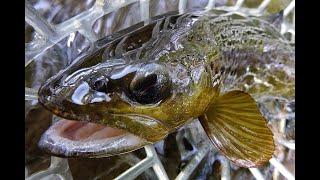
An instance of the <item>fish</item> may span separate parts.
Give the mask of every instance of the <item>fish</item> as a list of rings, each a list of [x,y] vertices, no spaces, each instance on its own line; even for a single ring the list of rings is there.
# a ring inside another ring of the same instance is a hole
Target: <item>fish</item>
[[[273,134],[268,125],[267,120],[261,113],[255,98],[261,94],[278,95],[289,97],[294,96],[294,75],[282,66],[284,64],[294,68],[294,48],[271,22],[261,18],[244,16],[219,10],[178,14],[168,14],[151,19],[147,24],[143,22],[101,39],[94,44],[95,50],[82,56],[65,69],[49,79],[38,89],[39,103],[48,110],[62,119],[51,126],[42,136],[39,142],[40,148],[54,155],[64,157],[87,157],[92,158],[112,156],[130,152],[149,144],[153,144],[162,140],[186,124],[198,119],[210,140],[211,144],[237,166],[248,168],[262,166],[272,158],[275,150]],[[242,77],[249,73],[258,75],[254,80]]]

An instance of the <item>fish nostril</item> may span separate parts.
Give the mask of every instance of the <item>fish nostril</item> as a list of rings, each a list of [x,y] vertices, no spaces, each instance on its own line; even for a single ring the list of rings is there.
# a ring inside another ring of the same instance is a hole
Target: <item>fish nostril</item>
[[[184,137],[183,138],[183,143],[186,150],[191,151],[193,150],[193,147],[189,141]]]
[[[106,81],[104,80],[98,80],[94,82],[93,89],[100,92],[106,92],[107,89],[106,85]]]

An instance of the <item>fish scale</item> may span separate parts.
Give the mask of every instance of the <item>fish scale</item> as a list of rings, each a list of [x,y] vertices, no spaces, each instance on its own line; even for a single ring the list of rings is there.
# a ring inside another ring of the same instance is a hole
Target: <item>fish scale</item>
[[[48,109],[59,116],[73,120],[101,124],[112,129],[119,129],[126,133],[125,138],[134,136],[136,141],[127,146],[119,148],[118,153],[123,153],[137,148],[142,145],[154,143],[160,140],[198,117],[202,125],[213,144],[232,161],[239,166],[248,167],[255,167],[263,164],[271,158],[274,147],[272,134],[259,110],[253,97],[258,94],[266,95],[271,91],[269,87],[265,88],[266,84],[272,86],[279,86],[278,80],[292,80],[280,67],[274,71],[264,68],[269,64],[287,64],[293,61],[294,52],[290,45],[281,37],[274,27],[261,19],[243,17],[232,15],[219,15],[213,16],[214,12],[210,11],[210,17],[205,13],[200,15],[190,14],[176,15],[153,21],[148,25],[140,27],[132,32],[124,30],[113,38],[107,37],[104,46],[101,39],[99,49],[92,54],[87,55],[45,83],[39,90],[39,102]],[[68,156],[79,155],[79,152],[70,152],[66,149],[69,145],[45,144],[50,141],[44,140],[40,141],[40,145],[45,148],[55,147],[55,154],[63,154],[66,150]],[[253,72],[253,80],[256,90],[245,91],[242,87],[250,86],[239,78],[248,73],[248,67],[255,67],[257,72]],[[115,148],[111,148],[110,153],[107,148],[104,156],[109,156],[115,154]],[[270,79],[270,75],[276,73],[281,73],[277,81]],[[258,142],[260,148],[254,149],[251,143],[252,139]],[[105,143],[120,140],[107,138]],[[264,134],[268,138],[263,138],[252,134]],[[243,128],[236,128],[237,124],[242,124]],[[97,149],[97,156],[101,156],[101,151]],[[94,151],[83,155],[94,155]],[[46,139],[52,137],[47,133]],[[277,91],[279,96],[283,92]],[[52,138],[50,142],[56,142]]]

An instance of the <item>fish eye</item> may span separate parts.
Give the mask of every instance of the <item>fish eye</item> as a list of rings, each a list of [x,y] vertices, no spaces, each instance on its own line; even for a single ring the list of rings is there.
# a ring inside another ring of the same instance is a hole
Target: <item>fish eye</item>
[[[168,74],[163,71],[159,70],[154,72],[142,71],[137,73],[131,82],[130,85],[129,90],[130,88],[130,93],[134,100],[135,101],[141,104],[154,104],[166,98],[170,95],[171,89],[171,83],[169,79]]]

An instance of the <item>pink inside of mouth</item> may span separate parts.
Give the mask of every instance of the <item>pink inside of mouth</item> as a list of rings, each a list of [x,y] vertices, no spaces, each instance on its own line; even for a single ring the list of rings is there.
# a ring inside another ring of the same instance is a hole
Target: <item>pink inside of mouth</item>
[[[114,128],[109,127],[102,125],[93,123],[76,121],[68,120],[62,120],[58,122],[60,123],[56,123],[53,128],[55,129],[60,136],[74,141],[79,141],[83,140],[84,141],[97,140],[101,139],[110,138],[122,135],[126,133],[126,131]]]
[[[67,120],[62,119],[52,125],[42,136],[39,142],[39,148],[40,148],[56,156],[67,157],[107,157],[113,155],[130,152],[150,143],[124,130],[108,127],[104,125],[86,122]]]

